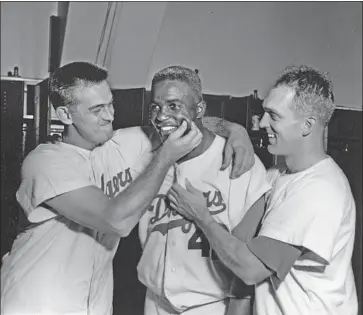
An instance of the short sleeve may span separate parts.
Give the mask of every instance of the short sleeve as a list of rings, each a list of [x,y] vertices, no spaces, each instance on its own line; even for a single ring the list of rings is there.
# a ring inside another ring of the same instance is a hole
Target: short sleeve
[[[234,210],[230,215],[232,223],[232,229],[241,221],[243,217],[255,202],[268,191],[272,188],[267,180],[266,174],[266,170],[259,158],[255,154],[255,163],[251,169],[237,179],[232,180],[231,184],[231,188],[230,199],[231,204],[230,208],[236,208],[237,205],[237,210]],[[244,203],[241,210],[241,199],[244,195]]]
[[[55,151],[50,150],[45,152],[37,151],[33,151],[23,162],[21,174],[21,184],[16,194],[17,199],[25,212],[30,222],[39,222],[58,215],[41,206],[44,201],[73,190],[93,185],[91,178],[91,169],[87,167],[87,162],[82,158],[78,158],[69,154],[62,154],[61,150]]]
[[[271,270],[275,272],[274,273],[271,278],[276,286],[282,281],[293,266],[295,262],[301,255],[301,250],[298,248],[289,244],[278,241],[274,239],[268,238],[263,236],[259,236],[259,237],[252,239],[247,245],[251,252],[266,266]]]
[[[341,191],[338,191],[336,187],[327,181],[308,180],[304,180],[302,184],[298,182],[292,184],[282,201],[274,205],[272,209],[268,209],[261,228],[259,235],[264,236],[297,246],[303,247],[317,255],[316,259],[312,259],[310,263],[329,263],[332,256],[333,248],[344,213],[344,198]],[[310,255],[311,259],[315,255]]]

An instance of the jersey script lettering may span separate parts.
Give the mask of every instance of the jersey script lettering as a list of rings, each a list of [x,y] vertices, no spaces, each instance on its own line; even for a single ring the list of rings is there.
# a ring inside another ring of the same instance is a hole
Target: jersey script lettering
[[[132,182],[132,176],[130,170],[130,168],[128,168],[123,171],[121,171],[116,175],[114,176],[105,184],[104,174],[102,174],[101,179],[101,188],[108,197],[112,198],[116,196],[120,191],[120,187],[124,187],[128,184]]]

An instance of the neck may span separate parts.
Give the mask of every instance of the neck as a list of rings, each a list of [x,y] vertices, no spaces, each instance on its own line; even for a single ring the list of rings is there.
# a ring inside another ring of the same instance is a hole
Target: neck
[[[185,156],[177,161],[178,164],[194,158],[202,154],[209,148],[213,141],[215,137],[215,135],[207,129],[205,128],[204,127],[200,119],[199,119],[195,121],[195,122],[197,126],[202,133],[203,134],[203,138],[200,144],[195,149]]]
[[[288,169],[290,173],[295,173],[303,171],[323,160],[327,157],[326,152],[325,154],[324,147],[323,138],[316,142],[307,142],[299,148],[301,149],[295,153],[297,154],[285,156],[285,162]]]
[[[93,150],[96,146],[96,145],[85,140],[78,132],[75,128],[74,126],[67,126],[65,129],[63,136],[63,140],[62,142],[69,144],[88,150]]]

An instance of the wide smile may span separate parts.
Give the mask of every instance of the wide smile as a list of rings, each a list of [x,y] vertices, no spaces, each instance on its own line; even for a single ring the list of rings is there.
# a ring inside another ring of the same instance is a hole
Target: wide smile
[[[161,135],[165,136],[169,135],[173,132],[179,127],[175,125],[158,125],[156,126],[158,130]]]
[[[277,138],[276,134],[272,133],[269,133],[267,134],[268,138],[270,144],[275,144],[277,140]]]
[[[164,132],[169,132],[173,131],[177,129],[177,126],[162,126],[164,127],[159,127],[159,131],[160,130]]]

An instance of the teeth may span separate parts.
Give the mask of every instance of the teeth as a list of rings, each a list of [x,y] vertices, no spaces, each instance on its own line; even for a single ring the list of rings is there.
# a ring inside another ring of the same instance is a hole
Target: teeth
[[[176,129],[176,127],[172,126],[164,126],[166,127],[161,127],[161,130],[164,131],[170,131]]]
[[[269,132],[268,137],[269,138],[276,138],[276,135],[274,134],[270,134]]]

